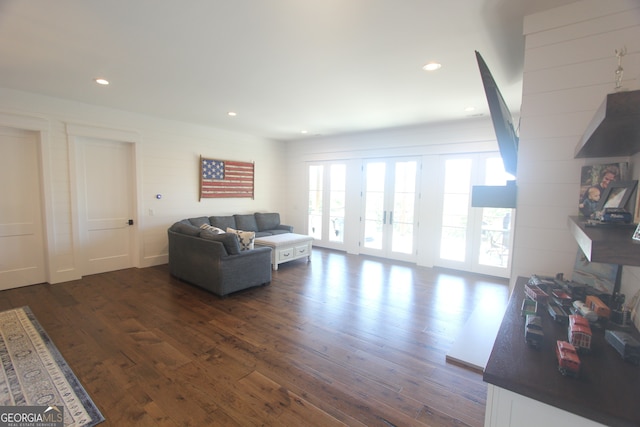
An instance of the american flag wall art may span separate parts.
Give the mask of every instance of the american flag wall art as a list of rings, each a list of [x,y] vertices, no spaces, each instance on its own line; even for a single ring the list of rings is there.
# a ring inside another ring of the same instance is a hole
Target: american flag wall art
[[[200,199],[205,198],[254,198],[254,163],[223,160],[209,159],[200,157],[201,175],[201,186]]]

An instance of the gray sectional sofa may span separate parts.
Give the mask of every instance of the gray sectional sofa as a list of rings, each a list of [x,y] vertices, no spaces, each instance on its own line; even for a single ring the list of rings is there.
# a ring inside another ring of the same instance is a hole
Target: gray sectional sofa
[[[169,269],[172,276],[203,288],[219,296],[225,296],[233,292],[256,286],[267,284],[271,281],[271,247],[259,247],[249,250],[242,250],[237,236],[233,233],[216,234],[212,231],[201,228],[203,224],[219,228],[225,231],[229,228],[245,231],[253,231],[257,237],[293,232],[293,227],[280,224],[280,217],[278,213],[257,213],[245,215],[217,216],[184,219],[175,223],[168,229],[169,253]]]

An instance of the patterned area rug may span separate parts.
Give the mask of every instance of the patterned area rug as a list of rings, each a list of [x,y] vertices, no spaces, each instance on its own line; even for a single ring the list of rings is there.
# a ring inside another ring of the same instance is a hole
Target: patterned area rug
[[[0,406],[49,406],[58,405],[64,407],[64,426],[93,426],[105,420],[47,334],[38,322],[28,306],[0,312],[0,362],[3,366],[0,370]]]

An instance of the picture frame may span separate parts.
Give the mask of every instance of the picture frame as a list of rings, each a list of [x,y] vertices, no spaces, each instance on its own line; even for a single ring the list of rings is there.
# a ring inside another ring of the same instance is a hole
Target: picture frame
[[[579,197],[578,206],[578,215],[581,217],[592,218],[597,206],[599,200],[603,195],[609,183],[612,182],[627,181],[629,173],[629,166],[628,162],[610,163],[585,165],[581,168]]]
[[[254,199],[255,167],[255,163],[229,160],[225,160],[206,158],[201,155],[199,160],[200,166],[200,200],[207,198],[249,198]]]
[[[594,262],[590,262],[581,250],[578,248],[575,261],[573,273],[571,279],[576,282],[590,286],[605,294],[612,295],[616,293],[616,288],[619,287],[618,278],[620,266],[616,264]]]
[[[637,180],[632,180],[628,181],[614,181],[610,183],[601,196],[595,211],[601,211],[607,208],[625,208],[628,202],[635,190],[638,182]]]

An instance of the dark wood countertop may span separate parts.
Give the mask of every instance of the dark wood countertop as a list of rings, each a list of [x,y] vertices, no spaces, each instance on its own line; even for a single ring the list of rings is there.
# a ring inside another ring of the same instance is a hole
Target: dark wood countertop
[[[633,328],[620,328],[611,322],[603,328],[593,326],[591,353],[580,355],[581,369],[579,378],[566,377],[558,372],[554,345],[558,339],[567,340],[567,326],[554,321],[543,306],[539,308],[545,336],[543,344],[538,351],[526,344],[524,338],[524,319],[520,313],[524,292],[524,285],[529,278],[518,277],[483,376],[484,381],[491,384],[609,426],[640,426],[640,405],[637,400],[640,393],[640,367],[623,361],[619,354],[604,340],[604,329],[624,330],[640,340],[640,334]]]

